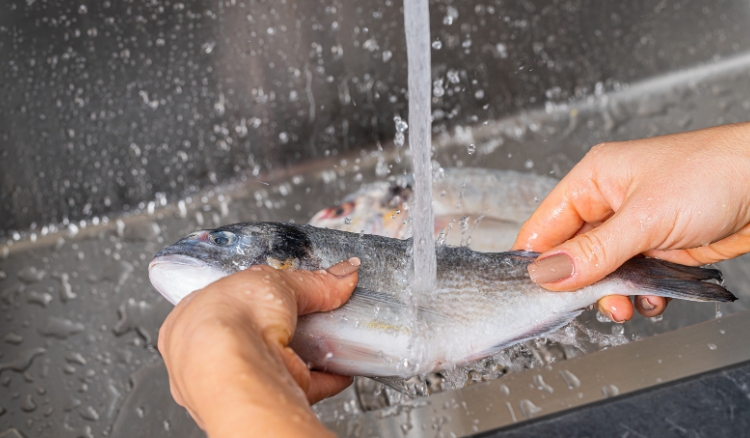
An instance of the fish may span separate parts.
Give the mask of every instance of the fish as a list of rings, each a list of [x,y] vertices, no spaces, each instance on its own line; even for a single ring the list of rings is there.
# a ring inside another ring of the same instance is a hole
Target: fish
[[[544,198],[559,181],[555,178],[510,170],[497,170],[481,168],[442,168],[433,179],[433,206],[435,218],[434,230],[438,241],[453,246],[468,246],[475,251],[496,252],[510,249],[521,226],[531,215],[537,207],[539,200]],[[385,181],[365,184],[358,190],[344,197],[341,203],[323,209],[314,214],[308,223],[315,226],[402,239],[411,238],[412,232],[409,220],[410,205],[413,200],[413,176],[408,175]]]
[[[651,258],[634,258],[603,280],[573,292],[551,292],[531,282],[526,268],[539,254],[528,252],[481,253],[465,247],[440,246],[436,248],[437,280],[435,289],[413,296],[409,287],[413,276],[412,241],[315,227],[310,225],[268,222],[234,224],[196,232],[161,250],[149,264],[149,277],[155,288],[173,304],[218,279],[255,265],[265,265],[288,270],[321,270],[354,256],[361,259],[358,283],[350,299],[334,311],[301,316],[290,347],[312,368],[342,375],[377,377],[407,377],[447,369],[485,358],[513,345],[554,331],[566,325],[585,309],[607,295],[651,295],[688,300],[724,302],[737,300],[735,296],[721,285],[722,273],[715,269],[683,266]]]

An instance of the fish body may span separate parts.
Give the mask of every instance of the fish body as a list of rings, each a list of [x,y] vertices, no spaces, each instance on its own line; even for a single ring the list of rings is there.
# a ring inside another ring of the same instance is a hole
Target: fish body
[[[677,265],[652,259],[634,259],[600,282],[574,292],[550,292],[531,282],[526,269],[538,254],[526,252],[482,253],[463,247],[437,247],[437,288],[418,297],[412,297],[409,287],[413,274],[412,241],[317,228],[313,226],[275,223],[242,223],[194,233],[158,253],[149,266],[151,282],[174,304],[189,293],[202,288],[219,278],[258,264],[265,264],[282,269],[321,270],[354,256],[361,258],[358,284],[350,300],[335,311],[301,316],[291,347],[316,369],[347,375],[406,377],[447,368],[486,357],[514,344],[555,330],[570,322],[584,309],[606,295],[655,295],[701,301],[734,301],[734,296],[716,282],[721,279],[720,271]]]
[[[523,222],[528,219],[536,208],[539,200],[544,198],[559,181],[553,178],[509,170],[496,170],[480,168],[443,168],[433,180],[433,206],[435,218],[435,234],[448,245],[457,246],[464,244],[477,251],[495,252],[509,249]],[[377,182],[364,185],[358,190],[345,197],[341,203],[321,210],[310,219],[309,224],[320,227],[405,239],[411,237],[412,233],[409,221],[410,206],[413,196],[413,178],[406,176],[386,182]]]

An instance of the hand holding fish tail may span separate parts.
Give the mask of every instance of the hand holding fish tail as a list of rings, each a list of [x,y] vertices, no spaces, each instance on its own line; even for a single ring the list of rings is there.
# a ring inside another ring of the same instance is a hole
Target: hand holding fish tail
[[[211,438],[256,436],[295,437],[328,436],[332,435],[317,420],[309,404],[340,392],[351,383],[351,378],[309,370],[304,362],[288,346],[295,329],[298,315],[335,309],[348,300],[357,282],[358,258],[333,265],[328,271],[279,270],[266,266],[252,266],[246,270],[219,280],[183,299],[164,322],[160,331],[159,348],[169,372],[171,391],[178,404],[183,405]]]
[[[630,258],[642,254],[682,264],[696,266],[733,258],[750,251],[750,139],[750,122],[648,139],[602,144],[594,147],[551,192],[521,229],[513,248],[543,252],[528,270],[535,281],[550,290],[575,290],[604,278]],[[632,318],[633,308],[628,297],[609,296],[599,300],[599,310],[619,322]],[[636,302],[636,310],[647,316],[655,316],[663,311],[667,302],[665,298],[643,295]]]

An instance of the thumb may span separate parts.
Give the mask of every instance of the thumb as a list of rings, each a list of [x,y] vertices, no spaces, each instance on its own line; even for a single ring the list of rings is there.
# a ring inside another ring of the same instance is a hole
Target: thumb
[[[576,236],[562,244],[543,253],[527,269],[532,280],[547,289],[558,291],[578,289],[600,280],[615,270],[630,258],[649,249],[649,232],[634,224],[632,218],[625,214],[616,214],[600,226]]]
[[[308,272],[298,271],[299,275],[291,274],[291,280],[295,283],[293,288],[296,294],[298,310],[298,315],[304,315],[310,313],[328,311],[339,307],[349,299],[358,281],[357,271],[361,263],[359,258],[353,257],[348,260],[343,261],[330,267],[325,271]]]

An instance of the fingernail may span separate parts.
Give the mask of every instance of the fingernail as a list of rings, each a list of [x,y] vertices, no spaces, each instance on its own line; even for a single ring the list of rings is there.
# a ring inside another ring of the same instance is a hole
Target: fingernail
[[[619,320],[615,318],[611,312],[607,311],[601,312],[601,310],[599,311],[606,317],[612,321],[616,323],[620,324],[624,322],[624,320]]]
[[[328,268],[327,272],[339,278],[343,278],[357,271],[362,263],[358,257],[353,257],[348,260],[340,262]]]
[[[528,272],[532,281],[538,284],[550,283],[562,280],[571,276],[574,271],[574,267],[573,260],[566,254],[562,253],[546,257],[542,259],[538,259],[528,266]]]
[[[655,309],[656,305],[651,302],[647,297],[641,297],[640,300],[641,307],[645,310],[649,311]]]

